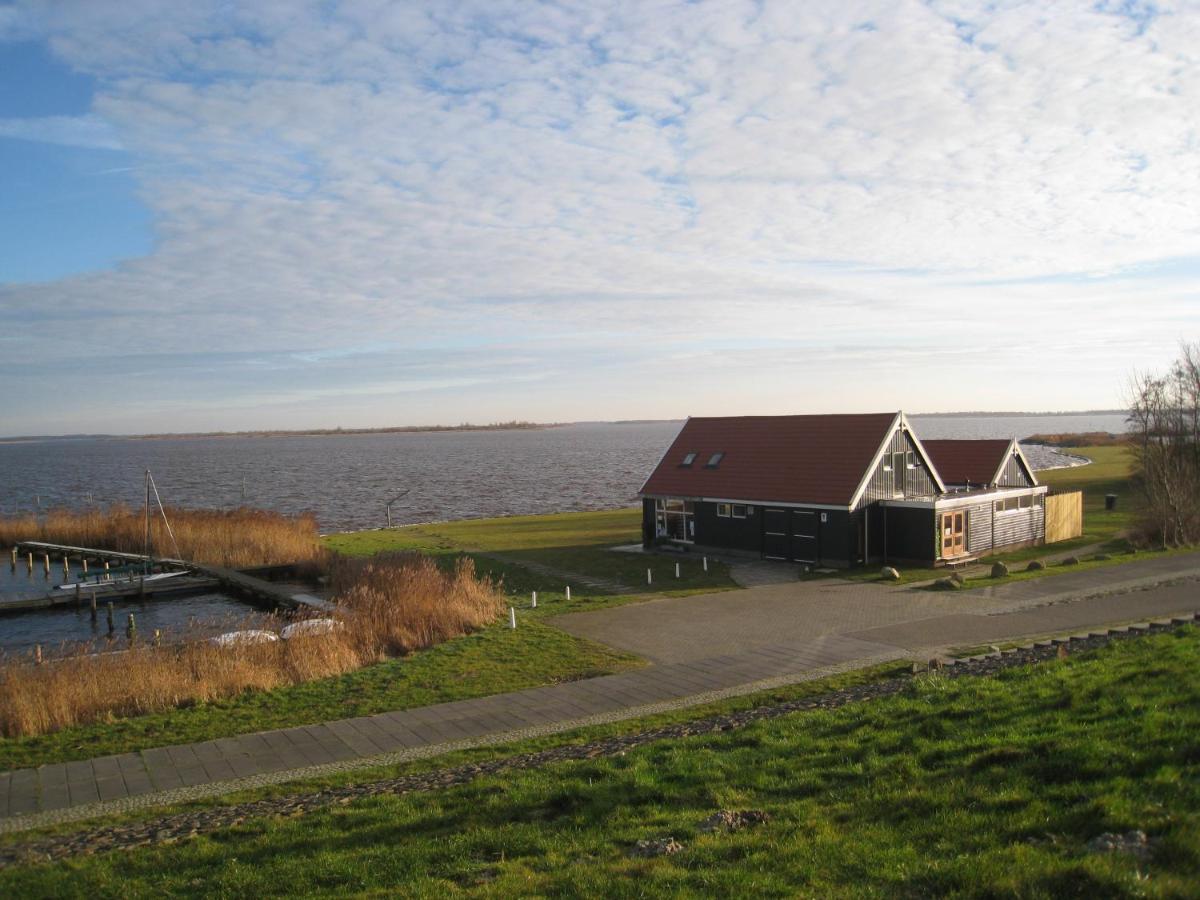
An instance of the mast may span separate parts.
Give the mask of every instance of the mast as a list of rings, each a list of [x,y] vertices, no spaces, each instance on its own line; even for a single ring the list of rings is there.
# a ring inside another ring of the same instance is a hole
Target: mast
[[[150,529],[150,504],[151,482],[150,469],[145,469],[145,496],[144,519],[145,526],[144,537],[144,573],[149,575],[150,567],[150,554],[151,550]]]

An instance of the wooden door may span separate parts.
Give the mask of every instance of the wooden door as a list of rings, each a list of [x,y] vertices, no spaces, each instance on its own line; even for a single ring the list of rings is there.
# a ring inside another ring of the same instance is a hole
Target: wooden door
[[[947,559],[963,555],[966,551],[965,512],[948,512],[942,514],[942,541],[941,556]]]

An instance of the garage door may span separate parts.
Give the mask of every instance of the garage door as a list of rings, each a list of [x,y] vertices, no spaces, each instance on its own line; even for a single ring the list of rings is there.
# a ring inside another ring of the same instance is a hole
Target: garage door
[[[816,563],[818,558],[818,517],[816,512],[793,510],[791,517],[791,553],[790,558],[799,562]]]
[[[765,558],[785,560],[790,558],[790,525],[789,510],[766,508],[763,514],[763,525],[764,529],[763,544],[763,554]]]

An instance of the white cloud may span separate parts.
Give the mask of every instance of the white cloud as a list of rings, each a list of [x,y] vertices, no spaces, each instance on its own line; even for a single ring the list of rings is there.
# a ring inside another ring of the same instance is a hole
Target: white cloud
[[[119,150],[123,148],[117,133],[110,123],[95,115],[55,116],[24,118],[0,118],[0,137],[88,148]]]
[[[1111,272],[1164,258],[1200,256],[1200,13],[1185,4],[1147,20],[1103,12],[1089,3],[914,3],[503,4],[346,2],[329,11],[324,4],[98,4],[80,1],[40,10],[52,45],[72,66],[99,79],[95,113],[146,166],[138,175],[160,232],[156,253],[108,273],[0,292],[26,342],[16,352],[30,361],[45,353],[33,315],[69,322],[104,314],[92,332],[101,342],[151,323],[159,349],[324,351],[381,340],[398,347],[433,346],[449,336],[520,343],[583,336],[593,358],[609,347],[636,346],[652,368],[656,343],[779,340],[816,348],[835,369],[839,346],[925,347],[931,391],[944,334],[962,333],[1045,358],[1068,328],[1085,346],[1131,338],[1130,361],[1159,352],[1197,322],[1194,291],[1139,302],[1108,283],[963,286],[972,281]]]

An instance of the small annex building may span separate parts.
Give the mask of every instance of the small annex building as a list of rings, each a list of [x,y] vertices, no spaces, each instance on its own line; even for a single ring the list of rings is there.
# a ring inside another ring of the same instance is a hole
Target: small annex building
[[[741,553],[814,565],[841,567],[897,562],[943,563],[997,549],[1042,543],[1045,535],[1044,492],[1015,441],[920,441],[902,412],[871,414],[714,417],[689,418],[639,492],[643,505],[643,543]]]

